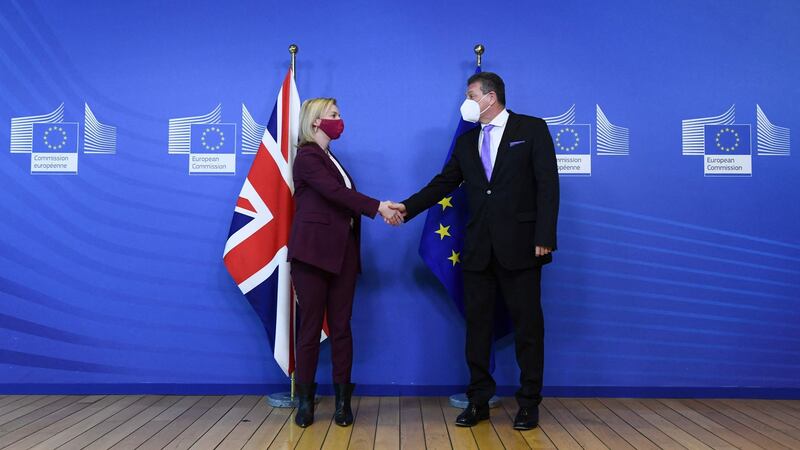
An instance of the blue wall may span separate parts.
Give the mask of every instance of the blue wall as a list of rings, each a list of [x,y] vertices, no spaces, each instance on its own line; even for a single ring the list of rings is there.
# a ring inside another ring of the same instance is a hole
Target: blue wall
[[[80,155],[79,176],[30,175],[30,155],[0,151],[0,385],[36,391],[36,384],[278,384],[285,378],[271,357],[261,326],[223,267],[221,258],[234,202],[253,156],[238,155],[236,176],[189,176],[186,155],[167,154],[168,118],[203,115],[222,103],[222,121],[240,124],[242,102],[262,125],[267,121],[288,62],[287,44],[299,44],[297,83],[301,98],[336,96],[348,127],[335,148],[363,192],[379,198],[401,199],[420,188],[441,165],[453,131],[467,76],[474,70],[473,44],[485,44],[484,70],[497,71],[506,80],[509,109],[542,117],[558,115],[575,105],[576,123],[595,125],[595,105],[600,105],[611,122],[630,129],[630,155],[592,158],[592,177],[562,177],[562,206],[556,262],[544,270],[543,297],[546,320],[546,386],[551,387],[753,387],[800,390],[800,265],[798,156],[756,155],[756,104],[775,125],[800,130],[800,27],[800,4],[792,1],[556,2],[212,2],[8,1],[0,3],[0,142],[10,145],[10,118],[49,113],[64,102],[64,122],[82,122],[86,101],[100,121],[118,127],[116,155]],[[353,316],[356,383],[411,388],[465,385],[464,322],[416,253],[423,220],[415,220],[396,230],[368,220],[364,230],[365,273],[360,280]],[[682,156],[681,120],[721,114],[736,104],[736,123],[753,125],[752,177],[704,177],[702,156]],[[499,342],[496,377],[500,386],[517,384],[512,340]],[[322,384],[331,380],[327,345],[317,375]]]

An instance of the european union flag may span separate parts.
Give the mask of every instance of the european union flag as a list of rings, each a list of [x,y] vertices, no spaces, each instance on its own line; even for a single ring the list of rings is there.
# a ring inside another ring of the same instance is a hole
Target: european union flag
[[[235,153],[236,133],[236,124],[231,123],[229,124],[191,124],[191,134],[190,153],[205,153],[226,154]]]
[[[565,125],[550,125],[549,128],[554,144],[556,154],[568,155],[591,154],[591,132],[590,125],[586,124],[569,124]]]
[[[78,153],[78,123],[34,123],[32,133],[32,151],[36,153]]]
[[[463,316],[464,312],[463,295],[463,280],[460,265],[464,239],[464,232],[467,221],[467,205],[463,187],[460,187],[444,198],[435,206],[428,210],[419,249],[419,253],[425,263],[441,282]],[[478,125],[460,120],[448,151],[445,163],[449,160],[458,137]]]
[[[419,253],[425,263],[443,285],[463,317],[464,313],[463,279],[461,268],[461,258],[464,240],[464,234],[468,217],[466,196],[463,188],[459,187],[428,210],[419,249]],[[510,321],[503,305],[502,299],[498,298],[495,319],[495,339],[499,339],[511,331]],[[443,165],[449,161],[458,137],[479,125],[475,123],[467,122],[462,119],[459,122]],[[480,68],[476,68],[476,73],[480,73]]]
[[[705,125],[704,130],[705,140],[704,151],[706,155],[751,155],[751,128],[749,124],[737,125]]]

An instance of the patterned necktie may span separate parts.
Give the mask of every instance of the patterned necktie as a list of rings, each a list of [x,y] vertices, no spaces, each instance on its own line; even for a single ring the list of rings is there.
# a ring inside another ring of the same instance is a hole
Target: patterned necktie
[[[480,152],[481,158],[486,175],[488,181],[491,179],[492,170],[491,153],[491,130],[496,126],[492,125],[485,125],[483,129],[483,137]]]

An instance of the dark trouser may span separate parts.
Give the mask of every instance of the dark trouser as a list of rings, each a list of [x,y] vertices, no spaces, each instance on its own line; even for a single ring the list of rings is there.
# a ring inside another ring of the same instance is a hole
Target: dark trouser
[[[333,382],[337,384],[349,383],[351,379],[352,358],[352,337],[350,323],[357,273],[357,248],[354,234],[350,232],[341,273],[336,275],[300,261],[292,261],[292,279],[298,298],[299,325],[297,331],[296,370],[296,383],[306,384],[314,382],[319,355],[321,331],[326,310],[331,343]]]
[[[486,403],[495,394],[496,384],[490,373],[490,359],[493,331],[495,304],[499,288],[514,326],[515,334],[516,359],[521,371],[520,378],[520,387],[516,394],[519,407],[531,407],[540,404],[543,375],[544,328],[540,297],[541,267],[519,270],[509,270],[502,267],[493,255],[487,269],[479,271],[463,271],[466,321],[466,358],[470,373],[470,384],[467,390],[469,401],[480,404]]]

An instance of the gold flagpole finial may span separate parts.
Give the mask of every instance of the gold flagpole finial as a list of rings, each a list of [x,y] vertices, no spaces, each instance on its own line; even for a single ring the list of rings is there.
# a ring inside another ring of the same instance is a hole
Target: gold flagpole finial
[[[296,55],[298,52],[298,46],[295,44],[291,44],[288,48],[291,55],[291,68],[294,76],[296,77]]]
[[[476,54],[477,62],[477,67],[481,67],[482,58],[485,48],[482,44],[476,44],[474,48],[474,53]]]

